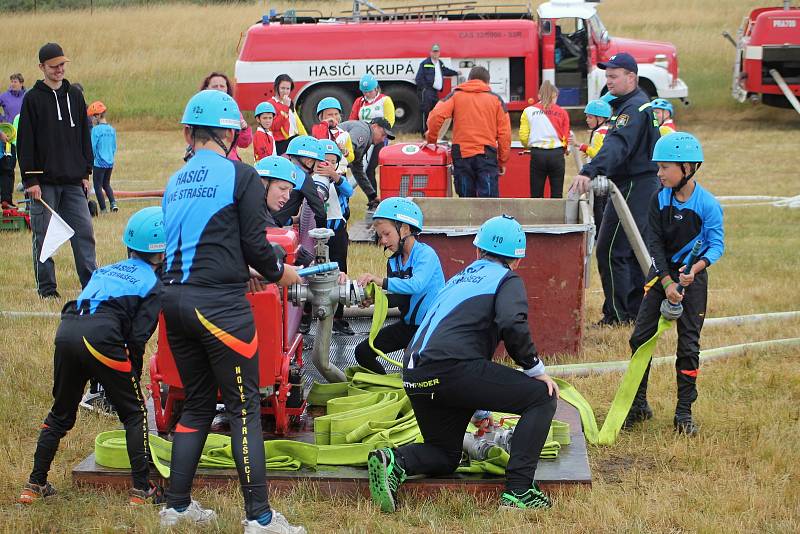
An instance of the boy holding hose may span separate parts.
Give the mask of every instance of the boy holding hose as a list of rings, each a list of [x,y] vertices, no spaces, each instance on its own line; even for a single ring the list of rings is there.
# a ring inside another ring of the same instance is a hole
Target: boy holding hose
[[[692,417],[691,406],[697,397],[696,382],[699,366],[700,334],[705,317],[707,301],[707,268],[721,257],[724,251],[724,237],[722,209],[715,197],[694,180],[694,176],[704,159],[701,145],[695,137],[685,132],[676,132],[662,137],[655,145],[652,160],[658,164],[658,174],[662,188],[651,200],[647,245],[653,260],[649,276],[648,288],[637,316],[630,343],[633,353],[647,340],[655,334],[661,313],[661,304],[665,297],[672,304],[682,303],[683,312],[677,320],[678,339],[676,369],[678,399],[673,423],[676,431],[690,436],[699,433]],[[653,413],[647,402],[646,395],[649,371],[648,366],[623,426],[628,429],[638,422],[651,418]],[[696,259],[688,268],[684,265],[696,241],[701,241],[702,245]]]

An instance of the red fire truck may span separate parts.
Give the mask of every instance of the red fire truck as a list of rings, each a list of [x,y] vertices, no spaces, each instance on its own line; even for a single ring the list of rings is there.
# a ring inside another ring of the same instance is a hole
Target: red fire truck
[[[425,6],[421,5],[381,10],[374,8],[363,14],[354,9],[353,17],[326,18],[320,13],[293,11],[265,16],[261,22],[250,27],[241,45],[235,70],[237,100],[243,109],[250,110],[273,94],[273,80],[281,73],[289,74],[295,82],[293,97],[305,124],[314,123],[316,105],[325,95],[339,98],[346,114],[358,93],[358,80],[366,73],[375,74],[383,89],[396,102],[397,130],[406,131],[417,128],[421,121],[414,79],[418,67],[434,43],[441,45],[443,62],[460,73],[463,79],[474,65],[486,66],[490,72],[492,89],[507,102],[510,111],[521,111],[536,94],[542,80],[550,80],[560,88],[559,104],[568,107],[581,107],[604,92],[605,72],[596,65],[620,51],[630,52],[639,61],[640,86],[653,97],[678,98],[687,103],[688,87],[678,76],[677,49],[670,43],[636,40],[611,37],[598,16],[596,3],[582,0],[553,0],[540,5],[534,15],[529,5],[516,7],[515,12],[504,12],[509,6],[485,7],[473,1]],[[447,80],[442,91],[445,95],[458,80]]]
[[[742,103],[749,99],[754,103],[762,102],[767,105],[779,107],[788,107],[797,101],[796,96],[800,96],[800,8],[791,8],[787,0],[782,7],[764,7],[755,9],[745,17],[735,41],[725,31],[724,35],[736,46],[733,77],[733,96]]]

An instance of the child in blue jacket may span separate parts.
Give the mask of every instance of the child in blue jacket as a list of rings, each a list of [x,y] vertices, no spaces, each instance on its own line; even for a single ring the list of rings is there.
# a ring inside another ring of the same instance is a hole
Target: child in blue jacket
[[[697,435],[698,428],[693,419],[691,408],[697,397],[696,381],[699,369],[700,335],[706,313],[708,286],[707,269],[724,255],[723,211],[717,199],[693,178],[704,159],[701,145],[695,137],[685,132],[675,132],[659,139],[655,145],[652,158],[659,166],[658,175],[663,188],[652,198],[649,214],[647,245],[654,262],[648,277],[651,281],[638,313],[629,343],[633,352],[655,334],[659,320],[661,303],[665,298],[674,304],[682,303],[683,313],[677,321],[678,343],[676,354],[677,403],[673,422],[676,432],[688,435]],[[653,413],[646,400],[649,366],[641,382],[624,426],[630,429],[635,423],[651,418]],[[684,265],[696,241],[702,242],[701,252],[687,270]],[[678,290],[679,285],[684,287],[683,293]]]
[[[386,354],[406,348],[417,330],[431,303],[445,282],[439,258],[431,247],[417,240],[417,235],[422,231],[423,215],[419,207],[410,199],[399,197],[384,199],[377,208],[373,216],[374,228],[380,245],[393,253],[387,261],[387,275],[383,277],[367,273],[358,278],[359,285],[365,286],[372,282],[389,292],[389,307],[399,307],[402,319],[383,328],[374,339],[374,346]],[[385,368],[377,360],[378,355],[369,345],[368,340],[364,340],[355,348],[355,357],[360,365],[376,373],[386,374]]]
[[[111,212],[117,212],[118,208],[110,182],[114,164],[114,159],[117,148],[115,129],[108,123],[105,117],[107,109],[101,101],[95,101],[86,108],[93,126],[91,132],[92,151],[94,155],[93,170],[93,185],[99,208],[102,213],[107,211],[105,199],[103,193],[108,196]]]
[[[56,491],[47,479],[54,458],[61,440],[74,426],[79,403],[88,380],[97,379],[115,407],[120,420],[124,426],[133,486],[129,494],[130,504],[159,503],[164,493],[149,480],[149,451],[146,408],[140,385],[145,346],[155,329],[161,305],[161,283],[157,273],[164,258],[166,243],[161,207],[147,207],[130,217],[122,240],[128,249],[128,259],[97,269],[76,301],[70,301],[64,306],[55,339],[53,405],[42,426],[34,455],[33,470],[18,499],[19,504],[27,504],[54,495]]]

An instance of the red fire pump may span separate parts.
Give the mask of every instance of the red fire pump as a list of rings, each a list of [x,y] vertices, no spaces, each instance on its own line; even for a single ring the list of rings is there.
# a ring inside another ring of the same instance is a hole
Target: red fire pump
[[[262,393],[261,413],[274,419],[274,434],[285,435],[289,429],[290,418],[302,415],[306,406],[303,385],[302,335],[297,332],[302,309],[292,305],[287,297],[287,289],[272,284],[262,291],[245,295],[251,306],[258,336],[259,370],[259,387]],[[185,393],[167,338],[163,313],[159,318],[158,352],[150,359],[150,388],[153,399],[156,425],[159,433],[170,433],[179,419],[185,397]],[[287,253],[285,263],[293,264],[299,243],[295,230],[267,229],[267,239],[274,245],[280,245]]]

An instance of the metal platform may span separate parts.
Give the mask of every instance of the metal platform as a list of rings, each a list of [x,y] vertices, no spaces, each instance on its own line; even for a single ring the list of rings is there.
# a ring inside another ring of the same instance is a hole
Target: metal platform
[[[535,479],[549,491],[567,491],[577,485],[592,485],[586,444],[577,410],[560,400],[555,418],[570,425],[571,443],[561,448],[558,458],[554,460],[540,460]],[[321,491],[328,494],[369,494],[366,468],[321,466],[317,470],[303,469],[296,471],[267,471],[272,489],[289,489],[301,481],[313,484]],[[450,476],[410,479],[404,486],[404,490],[432,496],[443,489],[465,491],[476,494],[497,494],[503,487],[504,477],[454,474]],[[72,470],[73,480],[76,484],[125,488],[130,486],[130,470],[107,468],[96,464],[93,452]],[[356,334],[352,336],[332,336],[330,362],[342,369],[356,364],[354,353],[356,345],[367,337],[371,321],[371,317],[346,317]],[[223,486],[236,481],[238,477],[234,469],[199,469],[195,479],[195,486]],[[301,418],[298,426],[293,427],[290,439],[314,443],[313,420],[315,415],[321,415],[323,409],[315,408]],[[315,381],[325,382],[309,358],[318,322],[314,322],[304,341],[306,389]],[[265,439],[275,438],[269,424],[264,422]],[[389,373],[398,372],[398,368],[387,362],[382,362]],[[399,351],[391,356],[398,358],[402,355]],[[160,476],[153,470],[152,477],[156,479]],[[155,423],[150,420],[150,428],[155,429]],[[398,319],[392,318],[387,323]]]
[[[591,486],[592,481],[586,445],[577,410],[560,400],[555,418],[570,425],[571,443],[561,448],[558,458],[553,460],[540,460],[536,473],[536,481],[548,492],[568,492],[579,486]],[[303,469],[296,471],[267,471],[271,490],[289,490],[299,483],[312,484],[323,493],[330,495],[369,495],[367,468],[320,466],[317,470]],[[455,474],[447,476],[409,479],[403,486],[403,491],[432,496],[443,490],[462,491],[478,495],[497,495],[504,487],[504,478],[495,476]],[[93,452],[73,469],[72,476],[74,484],[102,487],[130,488],[130,470],[107,468],[96,464]],[[239,476],[234,469],[199,469],[195,478],[195,487],[219,487],[235,483]],[[313,441],[313,419],[309,418],[300,434],[292,438],[301,441]],[[154,481],[160,477],[154,469],[152,475]]]

